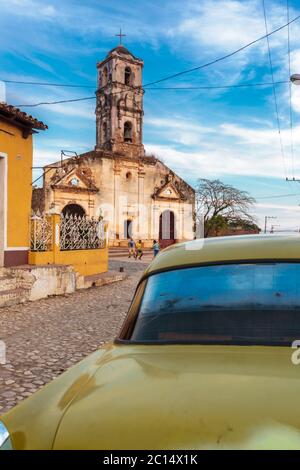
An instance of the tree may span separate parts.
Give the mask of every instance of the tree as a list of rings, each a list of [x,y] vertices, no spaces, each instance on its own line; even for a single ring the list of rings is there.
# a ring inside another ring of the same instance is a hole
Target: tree
[[[207,220],[206,224],[205,229],[206,230],[205,237],[210,236],[220,236],[220,234],[224,234],[228,228],[228,222],[225,218],[220,215],[217,215]]]
[[[256,200],[250,196],[248,192],[237,189],[218,180],[199,179],[196,189],[196,224],[204,224],[204,237],[215,234],[220,230],[224,229],[224,224],[228,225],[236,222],[242,220],[244,224],[254,224],[255,220],[249,212]]]
[[[240,219],[241,218],[237,218],[236,220],[230,222],[229,224],[229,228],[232,229],[240,229],[248,231],[259,233],[261,230],[257,224],[252,220],[252,221]]]

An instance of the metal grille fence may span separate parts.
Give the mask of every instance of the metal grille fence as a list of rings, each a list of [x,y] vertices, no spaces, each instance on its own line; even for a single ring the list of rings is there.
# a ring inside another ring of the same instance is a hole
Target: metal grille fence
[[[60,232],[60,248],[62,251],[69,250],[83,250],[103,248],[105,244],[104,223],[100,220],[98,220],[84,216],[70,215],[61,215]]]
[[[39,252],[52,250],[52,225],[51,216],[40,212],[32,213],[30,224],[30,243],[31,251]]]
[[[83,250],[105,248],[105,232],[103,220],[98,220],[84,216],[71,215],[67,214],[60,217],[59,238],[60,251]],[[51,215],[37,212],[38,213],[32,213],[30,222],[31,226],[30,237],[30,241],[31,251],[37,252],[50,251],[53,249],[53,227]]]

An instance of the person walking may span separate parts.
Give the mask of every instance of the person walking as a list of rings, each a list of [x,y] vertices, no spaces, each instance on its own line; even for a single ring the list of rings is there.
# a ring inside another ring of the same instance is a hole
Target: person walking
[[[136,255],[135,259],[137,259],[141,260],[141,259],[143,255],[142,245],[142,241],[140,239],[136,244]]]
[[[152,246],[154,257],[156,257],[160,250],[160,246],[158,242],[155,239],[153,242],[153,246]]]
[[[128,249],[129,251],[128,258],[132,258],[130,257],[133,256],[135,257],[135,251],[136,245],[133,239],[134,238],[130,238],[129,242],[128,243]]]

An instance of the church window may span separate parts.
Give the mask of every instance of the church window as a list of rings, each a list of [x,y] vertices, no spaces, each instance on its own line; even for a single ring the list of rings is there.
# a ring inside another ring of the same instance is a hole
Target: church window
[[[126,67],[125,70],[124,81],[125,85],[131,85],[131,71],[130,67]]]
[[[132,123],[130,121],[126,121],[124,125],[124,142],[127,142],[132,143]]]

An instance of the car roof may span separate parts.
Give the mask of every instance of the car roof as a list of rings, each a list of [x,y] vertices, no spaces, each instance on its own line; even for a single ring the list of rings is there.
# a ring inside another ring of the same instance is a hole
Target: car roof
[[[192,265],[234,261],[269,260],[287,260],[300,261],[300,235],[249,235],[218,237],[203,239],[199,239],[187,242],[175,244],[163,250],[154,259],[146,270],[145,275],[155,272],[180,267]]]

